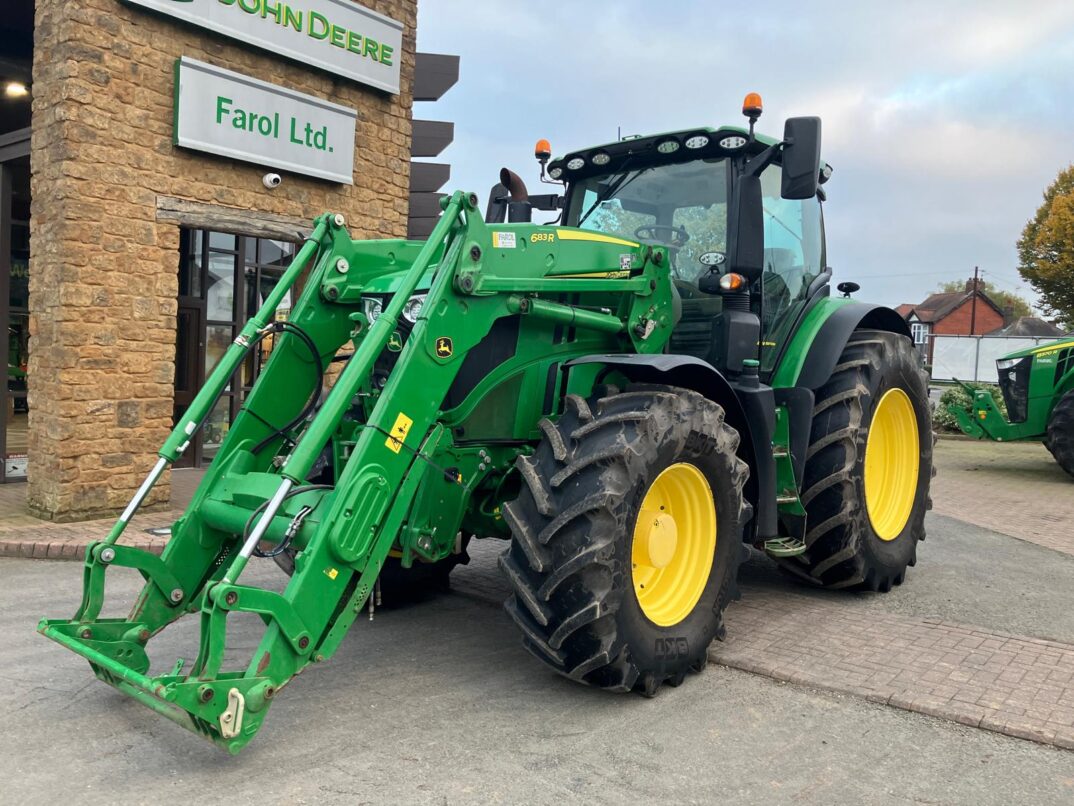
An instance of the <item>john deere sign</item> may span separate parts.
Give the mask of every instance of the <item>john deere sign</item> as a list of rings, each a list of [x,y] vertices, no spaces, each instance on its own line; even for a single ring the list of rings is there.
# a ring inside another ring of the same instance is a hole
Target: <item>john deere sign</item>
[[[403,24],[347,0],[155,0],[124,0],[131,4],[148,8],[267,50],[395,94],[399,92]]]
[[[192,59],[183,57],[176,62],[175,141],[177,145],[271,167],[352,185],[356,114],[354,110]]]

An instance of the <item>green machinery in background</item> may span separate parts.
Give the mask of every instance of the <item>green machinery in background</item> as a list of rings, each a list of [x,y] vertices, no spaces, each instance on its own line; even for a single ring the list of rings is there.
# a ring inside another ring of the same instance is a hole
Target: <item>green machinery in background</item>
[[[1041,440],[1066,472],[1074,477],[1074,341],[1070,338],[1014,352],[997,360],[999,385],[1007,411],[1007,418],[1001,413],[988,390],[965,386],[972,397],[972,408],[968,410],[956,405],[947,406],[962,431],[971,436],[1005,442],[1021,440]]]
[[[279,691],[300,671],[333,655],[355,618],[379,597],[379,579],[444,579],[474,537],[505,540],[500,566],[514,592],[506,604],[527,649],[559,674],[608,690],[651,693],[703,667],[710,641],[723,636],[722,618],[747,544],[766,552],[792,574],[818,585],[888,591],[914,562],[928,502],[932,445],[925,378],[902,318],[885,308],[829,293],[821,205],[831,168],[820,161],[820,119],[788,119],[781,141],[753,134],[761,100],[752,94],[744,107],[750,127],[701,128],[622,140],[552,159],[546,141],[537,144],[542,178],[558,192],[532,197],[515,174],[503,170],[483,219],[473,194],[457,192],[443,200],[440,221],[426,242],[351,240],[339,215],[323,214],[263,308],[246,324],[159,452],[158,462],[109,535],[86,551],[83,602],[72,619],[42,621],[40,631],[85,658],[100,679],[234,753],[252,739]],[[273,352],[160,557],[122,544],[121,533],[155,481],[183,453],[249,350],[274,333]],[[193,664],[166,658],[152,672],[147,646],[156,634],[185,614],[200,619],[200,644]],[[136,568],[147,581],[127,618],[101,618],[105,578],[111,566]],[[266,630],[244,669],[224,668],[229,614],[257,613]],[[254,557],[273,557],[291,576],[281,593],[244,584],[242,572]],[[288,322],[275,322],[276,307],[304,270],[308,278]],[[323,393],[325,369],[343,358],[339,378]]]

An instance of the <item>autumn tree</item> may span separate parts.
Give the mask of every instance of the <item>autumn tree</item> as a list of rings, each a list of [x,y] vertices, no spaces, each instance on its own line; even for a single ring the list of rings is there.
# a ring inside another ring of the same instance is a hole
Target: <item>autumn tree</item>
[[[1032,316],[1031,303],[1023,297],[1016,293],[1000,289],[986,280],[978,280],[979,289],[989,297],[1003,312],[1007,320],[1011,321],[1024,316]],[[942,283],[939,290],[945,293],[962,292],[966,290],[966,282],[961,280]]]
[[[1054,317],[1061,326],[1074,329],[1074,164],[1059,172],[1055,181],[1045,190],[1043,203],[1033,218],[1027,223],[1017,244],[1020,259],[1019,272],[1041,296],[1042,306],[1046,314]]]

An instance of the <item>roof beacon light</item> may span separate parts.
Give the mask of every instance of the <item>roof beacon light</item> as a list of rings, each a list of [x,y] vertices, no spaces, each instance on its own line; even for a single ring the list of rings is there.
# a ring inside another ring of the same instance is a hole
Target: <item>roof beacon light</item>
[[[761,115],[763,111],[763,105],[761,97],[758,93],[751,92],[746,95],[743,102],[742,113],[749,119],[749,130],[750,140],[752,141],[754,133],[754,125]]]
[[[539,160],[542,164],[548,161],[552,155],[552,151],[550,143],[547,139],[539,139],[536,144],[534,153],[537,160]]]

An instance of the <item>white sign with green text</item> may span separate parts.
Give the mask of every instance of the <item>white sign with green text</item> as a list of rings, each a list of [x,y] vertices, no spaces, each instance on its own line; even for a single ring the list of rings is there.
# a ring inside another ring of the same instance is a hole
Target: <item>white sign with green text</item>
[[[174,140],[176,145],[292,172],[353,185],[354,146],[357,112],[352,109],[183,56],[176,63],[175,127]]]
[[[372,11],[350,0],[123,0],[130,4],[147,8],[264,49],[395,94],[399,93],[403,23]]]

